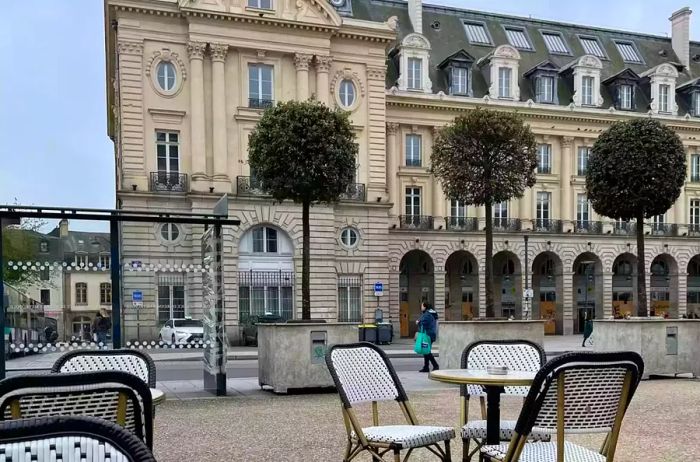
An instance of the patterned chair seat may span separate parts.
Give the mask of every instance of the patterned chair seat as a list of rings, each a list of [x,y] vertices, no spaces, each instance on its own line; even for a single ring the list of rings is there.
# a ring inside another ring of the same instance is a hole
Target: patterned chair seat
[[[461,435],[463,439],[486,439],[487,435],[487,424],[486,420],[472,420],[462,427]],[[509,441],[513,438],[516,422],[514,420],[500,420],[500,440],[505,441]],[[551,437],[551,433],[544,430],[533,429],[529,439],[532,441],[550,441]]]
[[[554,442],[536,442],[525,444],[519,460],[521,462],[557,462],[557,444]],[[564,442],[564,462],[605,462],[606,457],[597,452],[577,445],[569,442]],[[491,460],[496,461],[505,460],[509,444],[503,444],[501,445],[483,446],[481,449],[482,455],[488,456]]]
[[[389,425],[385,426],[369,427],[361,429],[369,442],[393,444],[402,449],[420,447],[440,442],[451,439],[455,437],[455,432],[453,428],[449,427],[442,427],[415,425]],[[356,439],[354,432],[352,437]]]

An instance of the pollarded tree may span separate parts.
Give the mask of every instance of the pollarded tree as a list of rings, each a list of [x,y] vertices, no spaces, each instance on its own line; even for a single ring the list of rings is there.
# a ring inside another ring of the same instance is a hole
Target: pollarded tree
[[[647,316],[647,304],[645,279],[646,269],[644,245],[644,219],[665,213],[679,197],[686,175],[685,153],[681,140],[673,130],[655,120],[646,118],[637,120],[616,123],[602,133],[593,146],[587,169],[586,184],[587,194],[593,208],[597,213],[611,218],[636,221],[637,247],[638,315]]]
[[[302,319],[310,319],[310,236],[309,213],[312,204],[337,202],[353,180],[358,149],[347,113],[331,110],[322,104],[311,101],[304,102],[290,101],[266,110],[249,139],[249,162],[251,171],[260,182],[260,188],[277,201],[291,200],[302,205],[303,240],[302,273]]]
[[[535,171],[537,163],[535,137],[530,129],[516,113],[477,109],[455,119],[453,123],[441,129],[434,143],[431,157],[432,171],[440,183],[447,197],[475,206],[485,206],[486,224],[486,256],[485,267],[486,317],[494,317],[493,274],[493,211],[493,204],[524,196],[525,189],[534,185],[536,180]]]

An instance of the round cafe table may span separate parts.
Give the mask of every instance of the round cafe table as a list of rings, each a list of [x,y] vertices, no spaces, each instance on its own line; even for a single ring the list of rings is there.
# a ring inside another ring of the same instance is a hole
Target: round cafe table
[[[500,444],[500,396],[506,386],[530,386],[535,376],[535,372],[511,371],[504,375],[498,375],[490,374],[485,370],[461,369],[440,369],[430,373],[429,378],[436,381],[458,385],[479,385],[484,387],[487,397],[487,434],[486,443],[490,445]]]

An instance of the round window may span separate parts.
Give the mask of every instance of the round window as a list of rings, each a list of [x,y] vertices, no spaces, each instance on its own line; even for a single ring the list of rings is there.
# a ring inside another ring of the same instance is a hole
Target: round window
[[[169,241],[175,241],[179,236],[180,232],[178,227],[174,224],[170,223],[162,224],[161,231],[161,235],[164,240]]]
[[[157,78],[158,84],[161,90],[169,92],[175,90],[176,80],[176,72],[175,67],[172,62],[167,61],[163,61],[158,64],[157,69]]]
[[[352,80],[346,79],[341,81],[339,89],[340,102],[343,107],[348,108],[352,106],[355,102],[356,94],[355,86]]]
[[[349,248],[353,248],[357,246],[358,240],[359,238],[357,230],[353,228],[344,228],[341,233],[341,241],[344,246]]]

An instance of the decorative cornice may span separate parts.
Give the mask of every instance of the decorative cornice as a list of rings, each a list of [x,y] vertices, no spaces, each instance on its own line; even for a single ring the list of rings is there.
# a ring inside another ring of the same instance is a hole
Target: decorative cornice
[[[217,61],[224,62],[227,55],[229,46],[225,44],[211,44],[209,45],[210,49],[210,54],[213,61]]]
[[[188,41],[187,46],[187,50],[190,60],[197,59],[203,59],[206,49],[206,43],[204,42]]]
[[[318,54],[315,58],[315,62],[317,71],[322,72],[329,72],[332,61],[332,57],[330,56],[319,56]]]
[[[575,138],[574,137],[566,136],[561,137],[562,145],[565,148],[569,148],[573,147],[574,142]]]
[[[117,47],[118,45],[118,50],[119,54],[139,55],[139,56],[143,55],[143,51],[144,47],[142,42],[119,41]]]
[[[265,25],[269,25],[310,31],[328,32],[332,33],[337,30],[337,26],[330,25],[308,24],[293,22],[271,18],[263,18],[251,16],[240,16],[228,14],[224,14],[213,12],[202,12],[187,10],[183,9],[182,14],[188,17],[193,17],[231,21]]]
[[[300,53],[295,53],[294,57],[294,61],[295,67],[297,71],[308,71],[310,62],[313,60],[313,55]]]

